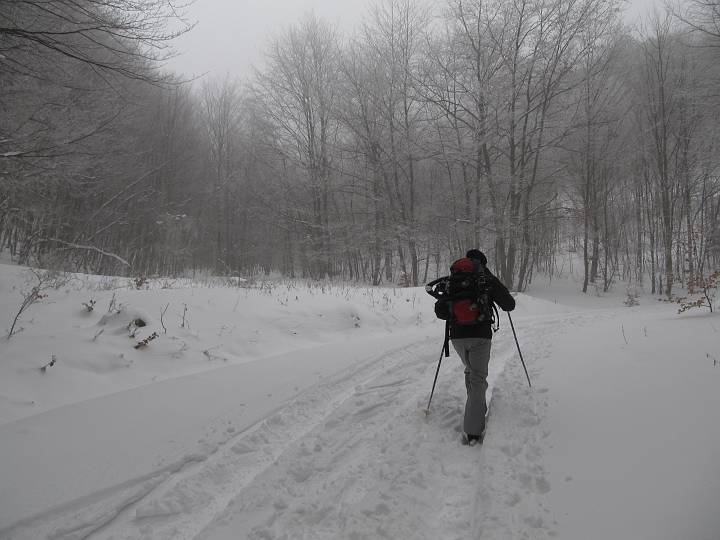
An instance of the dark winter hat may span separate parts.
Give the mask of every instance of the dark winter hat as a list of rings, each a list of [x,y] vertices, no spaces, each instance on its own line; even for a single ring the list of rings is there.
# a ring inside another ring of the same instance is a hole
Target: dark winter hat
[[[484,253],[477,249],[471,249],[466,253],[466,257],[473,259],[479,260],[483,265],[487,265],[487,259]]]

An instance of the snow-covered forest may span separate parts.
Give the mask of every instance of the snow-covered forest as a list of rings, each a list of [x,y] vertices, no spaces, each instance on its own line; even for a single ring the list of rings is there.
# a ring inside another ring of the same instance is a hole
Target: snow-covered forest
[[[0,0],[0,540],[718,540],[720,488],[720,339],[720,0],[683,0],[629,23],[624,0],[371,0],[355,26],[342,30],[312,12],[269,35],[263,58],[251,75],[192,77],[169,70],[175,43],[195,30],[188,6],[169,0]],[[486,252],[490,268],[513,292],[494,334],[485,318],[490,344],[487,431],[479,446],[471,446],[462,418],[470,388],[457,355],[443,356],[448,329],[422,285],[442,275],[471,247]]]
[[[208,78],[187,82],[162,68],[176,36],[193,28],[180,9],[163,0],[77,2],[3,2],[0,8],[0,245],[19,263],[94,273],[134,276],[175,275],[204,269],[220,275],[247,275],[273,270],[295,277],[335,277],[371,283],[419,284],[443,271],[447,262],[471,245],[486,250],[499,276],[515,290],[524,290],[536,274],[560,272],[558,252],[569,249],[582,256],[584,292],[590,284],[607,291],[620,278],[666,295],[706,278],[718,266],[720,195],[718,137],[720,66],[720,7],[715,0],[688,0],[678,8],[657,10],[632,28],[622,23],[622,3],[616,0],[451,0],[424,5],[406,0],[379,0],[351,32],[342,33],[312,14],[269,37],[264,62],[246,79]]]

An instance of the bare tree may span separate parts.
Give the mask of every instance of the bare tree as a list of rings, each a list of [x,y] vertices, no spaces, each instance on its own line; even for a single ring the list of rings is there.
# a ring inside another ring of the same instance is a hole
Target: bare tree
[[[386,187],[389,183],[385,161],[385,142],[387,138],[387,126],[380,96],[385,85],[384,70],[375,61],[367,42],[358,39],[353,42],[344,55],[342,63],[343,82],[342,95],[342,106],[337,107],[337,113],[346,133],[346,151],[355,163],[357,188],[353,190],[356,213],[360,203],[368,216],[367,220],[357,218],[354,237],[355,243],[366,247],[369,252],[370,267],[369,272],[371,282],[377,286],[382,280],[383,254],[392,249],[391,230],[388,224],[393,218],[394,198],[386,196]],[[392,279],[392,265],[385,261],[386,279]],[[355,177],[350,180],[355,185]]]
[[[265,106],[265,113],[273,122],[280,148],[286,158],[304,172],[304,178],[295,179],[304,186],[308,198],[309,212],[303,212],[307,205],[296,200],[295,223],[302,226],[301,240],[306,236],[311,240],[301,254],[308,257],[308,269],[313,276],[320,277],[332,272],[330,264],[331,240],[331,228],[330,213],[333,207],[333,170],[331,149],[335,144],[337,133],[337,121],[332,114],[336,97],[336,77],[339,67],[339,48],[334,30],[314,15],[308,15],[298,26],[290,28],[274,41],[267,56],[268,67],[258,74],[256,92]]]
[[[208,158],[211,172],[210,181],[206,188],[209,195],[209,215],[215,216],[207,223],[213,231],[210,235],[215,248],[213,257],[214,266],[225,273],[236,269],[233,225],[237,200],[235,195],[239,172],[239,162],[241,98],[239,84],[227,78],[222,82],[207,82],[203,85],[201,100],[204,124],[209,153]]]
[[[158,83],[167,78],[156,69],[173,54],[171,47],[172,40],[191,29],[192,25],[184,16],[185,3],[172,0],[4,0],[0,5],[0,71],[44,78],[43,70],[52,67],[59,56],[86,66],[101,74],[118,74],[125,77]],[[57,69],[50,72],[57,76]]]
[[[616,21],[610,17],[603,17],[580,33],[580,54],[576,68],[578,78],[582,81],[575,91],[577,107],[573,117],[567,118],[578,128],[573,131],[573,136],[564,146],[569,149],[570,173],[580,179],[576,185],[582,204],[583,240],[583,265],[584,273],[582,291],[587,292],[589,283],[594,282],[597,277],[600,260],[601,238],[601,228],[609,229],[608,207],[612,189],[611,180],[616,169],[615,165],[622,154],[622,145],[617,142],[622,132],[621,122],[624,117],[627,106],[623,98],[626,90],[617,70],[617,55],[622,52],[617,42],[619,35]],[[606,267],[609,259],[608,248],[609,239],[606,233],[604,258]],[[606,277],[604,289],[609,285]],[[607,270],[603,274],[609,276]]]
[[[716,0],[688,0],[684,3],[683,8],[674,8],[673,13],[677,18],[688,26],[693,30],[701,33],[709,38],[709,45],[716,47],[720,47],[720,1]]]
[[[383,150],[383,181],[384,195],[388,200],[394,226],[389,235],[395,239],[401,271],[409,283],[417,285],[419,281],[419,262],[418,191],[420,182],[418,164],[421,158],[424,105],[417,90],[416,73],[423,29],[427,22],[425,12],[408,0],[385,0],[372,7],[370,19],[363,27],[363,38],[367,45],[366,50],[383,75],[375,89],[375,98],[379,104],[386,127]]]
[[[676,214],[680,197],[680,186],[676,168],[677,162],[674,158],[679,150],[677,132],[681,114],[678,97],[681,90],[677,67],[680,43],[671,30],[671,17],[667,14],[661,14],[656,12],[650,22],[649,34],[642,44],[643,56],[642,72],[643,98],[639,104],[644,113],[643,124],[641,129],[645,130],[650,171],[650,177],[658,194],[664,259],[665,293],[671,296],[674,279],[673,270],[673,242],[676,223]]]

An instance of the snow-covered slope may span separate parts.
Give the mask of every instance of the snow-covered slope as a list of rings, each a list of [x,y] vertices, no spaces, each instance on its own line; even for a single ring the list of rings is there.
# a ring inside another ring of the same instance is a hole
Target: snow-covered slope
[[[719,539],[720,519],[713,506],[720,493],[720,434],[715,430],[720,386],[720,318],[699,313],[677,316],[671,306],[643,299],[641,307],[623,308],[620,299],[575,298],[571,308],[556,301],[563,291],[543,288],[519,297],[513,319],[534,387],[528,388],[507,318],[494,338],[490,378],[493,401],[485,445],[471,449],[458,444],[465,385],[457,358],[443,359],[430,415],[423,414],[441,351],[443,326],[432,316],[432,299],[419,289],[377,289],[291,284],[243,288],[154,283],[145,291],[82,276],[73,287],[53,291],[23,314],[21,332],[0,344],[0,538],[5,539],[225,539],[364,539],[387,538],[448,539]],[[18,268],[1,267],[0,295],[8,328],[21,299]],[[129,338],[128,322],[139,317],[149,323]],[[154,331],[160,336],[139,350],[133,346]],[[113,297],[124,309],[107,311]],[[40,371],[54,354],[58,363]],[[96,299],[92,313],[81,306]]]
[[[46,296],[24,312],[12,338],[2,344],[3,378],[0,382],[0,422],[5,422],[95,397],[176,377],[355,338],[384,335],[429,324],[434,329],[436,324],[431,310],[432,298],[419,289],[356,288],[319,283],[271,282],[239,287],[220,285],[219,281],[155,280],[136,290],[131,280],[78,276],[56,288],[48,287],[42,293]],[[0,297],[2,329],[9,328],[23,298],[37,281],[33,272],[0,264]],[[155,333],[159,336],[142,349],[134,349],[135,344]],[[51,361],[54,356],[58,364],[47,369],[41,378],[39,369]],[[138,318],[146,323],[141,329],[130,324]],[[95,301],[93,312],[84,307]]]

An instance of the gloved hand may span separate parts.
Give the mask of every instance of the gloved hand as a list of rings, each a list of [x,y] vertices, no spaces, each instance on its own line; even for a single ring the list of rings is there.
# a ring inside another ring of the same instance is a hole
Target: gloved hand
[[[489,294],[493,295],[499,291],[502,285],[498,279],[488,271],[488,275],[486,277],[486,282]]]

